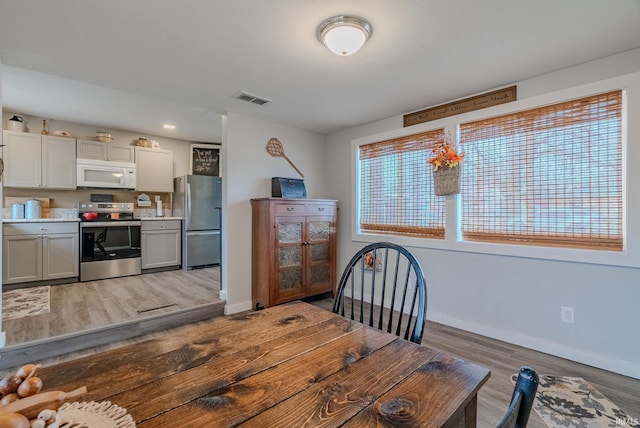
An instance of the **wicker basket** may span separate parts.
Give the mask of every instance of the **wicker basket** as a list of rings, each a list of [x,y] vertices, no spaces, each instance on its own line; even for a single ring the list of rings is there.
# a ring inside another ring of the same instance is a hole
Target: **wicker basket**
[[[452,168],[446,167],[441,167],[436,171],[433,172],[434,182],[434,191],[436,196],[444,196],[458,194],[459,192],[459,180],[461,167],[458,165]]]

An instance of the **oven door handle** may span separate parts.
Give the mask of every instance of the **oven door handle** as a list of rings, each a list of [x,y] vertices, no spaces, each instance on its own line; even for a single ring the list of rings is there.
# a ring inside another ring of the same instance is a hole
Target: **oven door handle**
[[[141,221],[104,221],[100,222],[81,222],[81,228],[100,227],[104,227],[127,226],[141,226]]]

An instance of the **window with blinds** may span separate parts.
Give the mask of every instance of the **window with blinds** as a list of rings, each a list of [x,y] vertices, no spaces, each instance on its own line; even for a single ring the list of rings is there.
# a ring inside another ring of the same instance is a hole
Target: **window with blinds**
[[[438,140],[444,138],[444,128],[431,131],[360,146],[359,153],[359,227],[362,232],[404,235],[419,237],[444,238],[445,198],[439,198],[434,195],[433,186],[432,168],[427,162],[431,155],[431,149]]]
[[[607,93],[461,125],[459,138],[466,154],[463,167],[461,231],[465,240],[527,244],[622,251],[623,245],[622,221],[623,211],[622,188],[622,91]]]

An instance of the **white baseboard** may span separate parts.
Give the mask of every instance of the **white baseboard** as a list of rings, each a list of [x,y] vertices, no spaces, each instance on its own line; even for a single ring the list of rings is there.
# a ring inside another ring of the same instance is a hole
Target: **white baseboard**
[[[602,355],[587,352],[558,343],[526,335],[510,330],[497,329],[476,323],[463,320],[431,311],[428,315],[428,320],[492,338],[577,362],[634,378],[640,380],[640,364],[630,361],[617,359]],[[428,344],[428,331],[425,331],[425,338]]]
[[[252,303],[253,302],[249,301],[247,302],[243,302],[231,305],[227,303],[225,306],[224,311],[225,315],[229,315],[249,310],[252,310]]]

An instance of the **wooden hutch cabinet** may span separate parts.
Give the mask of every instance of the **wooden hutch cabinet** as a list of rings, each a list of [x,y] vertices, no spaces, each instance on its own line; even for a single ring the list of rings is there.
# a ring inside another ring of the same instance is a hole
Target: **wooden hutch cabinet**
[[[334,290],[336,281],[336,232],[337,200],[269,198],[251,199],[252,209],[252,304],[254,309],[260,309],[286,302]]]

